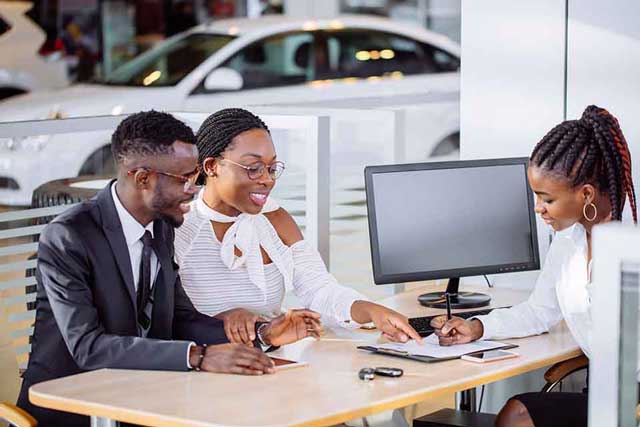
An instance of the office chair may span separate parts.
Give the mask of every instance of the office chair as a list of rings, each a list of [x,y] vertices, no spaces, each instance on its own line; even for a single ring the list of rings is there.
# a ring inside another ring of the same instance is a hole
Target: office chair
[[[5,403],[0,403],[0,420],[3,420],[7,422],[11,425],[17,427],[37,427],[37,421],[33,417],[23,410],[19,408],[14,405]]]
[[[37,257],[34,253],[37,249],[37,237],[48,222],[69,206],[65,206],[58,209],[17,211],[0,213],[0,224],[6,225],[0,232],[0,244],[2,251],[0,266],[0,345],[5,348],[13,347],[15,358],[4,353],[0,359],[1,364],[0,369],[4,375],[12,373],[16,374],[15,380],[19,381],[26,368],[31,347],[36,306],[36,287],[35,268],[37,264]],[[4,420],[17,427],[32,427],[37,425],[37,421],[30,415],[13,404],[0,402],[0,421]],[[6,398],[10,399],[14,390],[7,388],[10,395]],[[27,227],[20,223],[28,220]]]
[[[414,420],[413,427],[493,427],[495,422],[496,415],[487,413],[463,411],[449,408],[445,408]],[[545,372],[544,377],[546,383],[540,392],[552,392],[565,379],[570,375],[574,373],[588,368],[588,357],[581,355],[574,358],[559,362],[553,365]],[[637,407],[637,417],[640,418],[640,406]]]

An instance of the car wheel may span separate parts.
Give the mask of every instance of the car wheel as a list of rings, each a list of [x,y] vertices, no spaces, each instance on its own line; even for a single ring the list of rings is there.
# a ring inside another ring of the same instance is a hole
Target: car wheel
[[[78,175],[80,176],[87,175],[113,175],[116,171],[115,163],[111,152],[110,145],[106,145],[97,150],[89,156],[81,168]]]
[[[1,100],[26,93],[27,92],[21,89],[15,88],[8,87],[10,88],[0,88],[0,100]]]
[[[460,134],[456,133],[448,136],[437,144],[434,150],[431,152],[430,157],[442,156],[446,156],[451,154],[455,152],[459,152],[460,148]]]

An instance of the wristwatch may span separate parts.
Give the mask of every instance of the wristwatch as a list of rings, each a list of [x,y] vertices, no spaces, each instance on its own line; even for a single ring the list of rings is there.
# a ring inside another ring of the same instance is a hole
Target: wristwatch
[[[263,349],[265,353],[277,350],[281,346],[274,346],[266,343],[264,339],[262,334],[264,329],[270,322],[256,322],[256,334],[258,342]]]
[[[256,331],[257,339],[259,344],[264,347],[268,347],[269,345],[264,341],[262,333],[264,329],[269,323],[270,322],[256,322]]]

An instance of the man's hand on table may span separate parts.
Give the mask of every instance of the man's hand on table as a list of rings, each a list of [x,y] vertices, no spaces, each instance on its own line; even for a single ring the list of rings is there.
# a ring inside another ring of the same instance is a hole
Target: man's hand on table
[[[273,362],[261,349],[254,347],[249,347],[243,344],[221,344],[219,345],[212,345],[207,347],[204,357],[200,363],[200,356],[205,349],[201,346],[194,346],[190,349],[189,358],[191,366],[195,367],[199,366],[202,371],[221,373],[227,373],[249,375],[256,375],[269,374],[275,372],[275,366]]]

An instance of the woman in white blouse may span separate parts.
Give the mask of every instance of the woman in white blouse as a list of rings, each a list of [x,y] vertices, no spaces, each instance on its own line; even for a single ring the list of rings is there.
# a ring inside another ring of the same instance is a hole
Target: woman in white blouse
[[[181,227],[176,230],[175,249],[183,286],[196,308],[203,313],[223,319],[226,333],[230,341],[250,344],[255,338],[255,322],[280,314],[285,289],[292,289],[306,307],[321,314],[323,323],[350,327],[371,321],[389,339],[402,342],[420,338],[404,316],[383,306],[371,302],[354,290],[341,286],[327,270],[318,253],[304,238],[290,214],[268,197],[285,165],[278,160],[268,128],[260,118],[243,109],[224,109],[212,115],[204,121],[197,134],[199,161],[205,180],[205,187],[194,202]]]
[[[547,257],[532,294],[527,301],[508,309],[496,310],[485,316],[480,316],[472,320],[435,318],[432,322],[441,344],[448,345],[463,343],[478,339],[521,337],[544,333],[563,319],[585,354],[590,357],[589,336],[591,327],[589,311],[591,296],[590,270],[591,262],[591,231],[594,225],[612,220],[621,221],[625,200],[629,201],[634,222],[637,223],[635,197],[631,173],[630,152],[616,118],[603,109],[591,105],[584,112],[580,120],[565,121],[553,129],[537,144],[531,156],[528,172],[528,181],[536,196],[536,212],[557,232],[549,249]],[[526,393],[511,398],[498,415],[496,426],[587,426],[587,395],[583,393]]]

